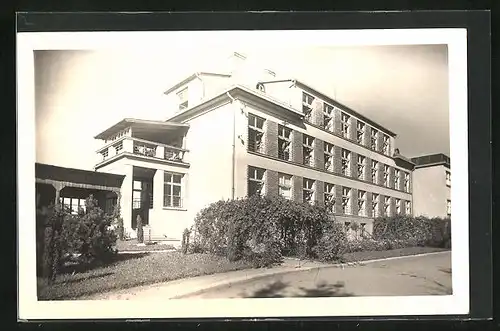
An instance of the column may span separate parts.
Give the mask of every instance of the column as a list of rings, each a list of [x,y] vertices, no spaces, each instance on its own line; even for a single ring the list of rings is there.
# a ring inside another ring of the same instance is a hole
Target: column
[[[157,145],[156,150],[156,155],[155,153],[156,158],[165,159],[165,147],[161,145]]]
[[[54,205],[58,205],[59,203],[60,196],[60,192],[65,186],[65,185],[59,182],[55,182],[57,183],[53,183],[53,185],[55,189],[55,198]]]
[[[123,168],[122,173],[125,177],[122,183],[121,190],[120,209],[123,220],[125,233],[133,234],[132,227],[132,198],[133,176],[133,165],[124,165]]]

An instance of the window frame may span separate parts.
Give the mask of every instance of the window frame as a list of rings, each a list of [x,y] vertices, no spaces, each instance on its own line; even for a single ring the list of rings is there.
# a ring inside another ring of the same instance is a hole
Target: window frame
[[[261,186],[260,187],[260,191],[256,192],[258,194],[262,196],[266,195],[265,194],[265,191],[266,169],[252,166],[248,166],[247,179],[247,196],[249,197],[255,195],[253,194],[250,195],[250,182],[256,183]],[[262,179],[258,178],[258,175],[261,170],[262,172]],[[255,177],[251,177],[250,174],[255,175]]]
[[[358,144],[363,144],[364,139],[365,135],[366,128],[366,124],[358,120],[356,126],[356,140]]]
[[[183,183],[185,174],[167,171],[164,171],[163,186],[163,207],[166,208],[179,208],[177,209],[183,208],[183,196],[184,187]],[[179,187],[179,195],[174,195],[174,187]],[[179,183],[175,182],[174,178],[180,177]],[[170,186],[170,194],[167,194],[167,186]],[[175,200],[174,200],[177,196],[178,200],[178,205],[175,204]],[[167,181],[167,176],[171,176],[170,181]]]
[[[316,180],[311,179],[307,178],[303,178],[303,185],[302,189],[303,193],[303,202],[307,202],[311,204],[314,204],[316,191]],[[309,195],[310,199],[305,199],[306,195]],[[311,184],[310,187],[306,184]]]
[[[324,202],[326,203],[327,201],[331,203],[331,210],[329,210],[333,213],[335,213],[336,207],[336,195],[335,188],[336,190],[335,184],[326,182],[324,182]]]
[[[358,216],[366,216],[367,214],[366,206],[367,196],[367,192],[363,190],[358,190]],[[361,206],[360,204],[361,201]]]
[[[377,129],[371,128],[370,129],[370,149],[374,151],[378,151],[378,135],[379,131]]]
[[[351,203],[352,198],[351,200],[352,189],[348,187],[342,187],[342,213],[345,215],[351,215],[352,212]]]
[[[313,167],[314,165],[314,143],[316,138],[305,134],[303,134],[303,164],[306,165]]]
[[[282,160],[290,161],[291,159],[291,143],[292,129],[289,128],[283,125],[279,124],[278,127],[278,158]],[[282,148],[282,145],[286,145],[286,147]]]
[[[292,200],[293,194],[292,190],[293,188],[293,175],[288,174],[284,173],[278,173],[278,194],[288,200]],[[284,180],[282,184],[281,178],[287,178],[285,177],[289,177],[289,184],[286,184]],[[282,194],[282,189],[286,189],[289,193],[289,197],[285,196],[287,195]]]
[[[341,171],[342,175],[346,176],[350,176],[351,174],[350,168],[351,166],[351,158],[352,154],[351,151],[348,150],[343,148],[341,151]]]
[[[326,171],[333,172],[334,170],[334,154],[335,146],[332,144],[325,141],[324,144],[324,168]],[[328,165],[329,162],[329,167]]]
[[[357,173],[358,179],[365,180],[366,176],[366,157],[358,154],[357,157]],[[361,163],[360,161],[361,158]],[[361,172],[360,170],[361,167]]]
[[[266,119],[251,113],[249,113],[248,116],[248,123],[247,121],[248,133],[247,145],[248,150],[254,152],[259,153],[263,153],[265,134],[264,135]],[[255,132],[255,136],[260,138],[260,140],[256,140],[253,142],[250,134],[252,131]],[[259,127],[259,121],[262,121],[262,127]]]
[[[323,128],[328,131],[331,132],[335,131],[334,130],[334,115],[335,107],[331,105],[330,105],[325,102],[324,104],[323,102]]]
[[[341,134],[344,138],[349,139],[349,130],[351,123],[351,116],[346,113],[342,111],[341,112]]]
[[[372,213],[373,217],[379,217],[380,215],[379,208],[380,199],[380,195],[376,193],[372,193]]]

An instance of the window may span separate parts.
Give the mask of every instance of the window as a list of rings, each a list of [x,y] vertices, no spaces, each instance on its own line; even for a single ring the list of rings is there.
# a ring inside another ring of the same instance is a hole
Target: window
[[[335,188],[334,184],[324,182],[324,200],[326,208],[332,212],[335,212]]]
[[[313,150],[314,138],[310,136],[306,135],[303,135],[303,164],[311,166],[315,165],[314,164]]]
[[[358,193],[358,215],[361,216],[366,216],[366,192],[361,190],[359,190]]]
[[[373,217],[379,217],[379,195],[374,193],[372,195],[372,203]]]
[[[86,211],[86,204],[85,206],[86,199],[75,198],[61,197],[59,202],[63,204],[64,208],[68,210],[71,214],[76,215],[77,215],[80,209],[84,212]]]
[[[264,178],[265,170],[260,168],[253,167],[249,167],[248,170],[248,196],[251,196],[256,194],[263,195],[264,193]]]
[[[371,178],[373,183],[377,183],[378,181],[378,162],[373,160],[371,162]]]
[[[325,142],[324,145],[324,162],[325,170],[332,172],[333,172],[334,164],[334,147],[332,144]]]
[[[364,180],[365,178],[365,163],[366,159],[364,156],[358,155],[357,159],[357,171],[358,179],[360,179]]]
[[[312,111],[312,105],[314,101],[315,98],[311,95],[304,92],[303,91],[302,98],[302,108],[303,112],[305,115],[306,120],[310,120],[310,118]]]
[[[248,147],[249,151],[257,152],[262,153],[263,151],[263,145],[264,125],[265,119],[259,117],[249,113],[248,118]]]
[[[182,179],[183,175],[174,173],[164,172],[164,207],[171,207],[178,208],[182,207]]]
[[[109,152],[107,147],[105,150],[101,151],[101,153],[103,160],[105,159],[109,156]]]
[[[401,200],[399,199],[395,199],[396,214],[401,214]]]
[[[384,134],[383,137],[383,153],[387,155],[390,155],[390,138],[389,136]]]
[[[303,181],[303,201],[312,204],[314,203],[314,187],[315,181],[310,179],[304,178]]]
[[[287,174],[283,174],[281,172],[278,176],[279,180],[279,194],[285,198],[289,200],[291,199],[292,195],[291,196],[292,184],[292,176]]]
[[[343,137],[345,138],[349,138],[349,132],[350,120],[350,116],[342,112],[341,115],[341,132]]]
[[[448,171],[446,171],[446,184],[447,186],[451,186],[451,173]]]
[[[342,149],[342,161],[341,159],[342,167],[342,174],[346,176],[349,176],[350,174],[350,160],[351,154],[348,150]]]
[[[447,200],[447,216],[451,216],[451,200]]]
[[[278,158],[289,161],[291,153],[290,154],[291,138],[291,129],[281,125],[279,125],[278,128]]]
[[[410,192],[410,174],[406,172],[404,174],[404,188],[405,192]]]
[[[121,151],[123,150],[123,141],[121,141],[119,142],[112,147],[114,147],[117,154]]]
[[[188,89],[187,87],[182,90],[178,92],[177,93],[178,100],[179,104],[179,110],[182,110],[188,108]]]
[[[356,139],[359,144],[363,144],[365,131],[365,124],[359,121],[357,123],[357,132]]]
[[[411,215],[411,203],[410,201],[406,201],[405,212],[406,215]]]
[[[396,169],[395,168],[394,186],[395,184],[394,188],[396,189],[399,189],[400,187],[400,176],[401,174],[400,170]]]
[[[378,149],[378,131],[375,129],[371,128],[370,139],[370,148],[373,150],[377,151]]]
[[[114,209],[117,204],[117,197],[107,197],[105,203],[105,207],[104,211],[109,215],[111,215],[114,211]]]
[[[389,168],[390,170],[389,166],[385,165],[384,166],[384,174],[383,172],[384,184],[385,186],[389,187]]]
[[[333,124],[334,122],[333,117],[333,113],[334,107],[329,105],[325,103],[323,106],[323,113],[324,119],[323,123],[324,125],[324,129],[328,131],[333,132]]]
[[[350,214],[351,212],[351,207],[350,203],[351,203],[350,199],[351,189],[346,187],[343,187],[342,190],[342,213],[345,214]]]
[[[386,216],[390,216],[390,197],[384,197],[384,215]]]

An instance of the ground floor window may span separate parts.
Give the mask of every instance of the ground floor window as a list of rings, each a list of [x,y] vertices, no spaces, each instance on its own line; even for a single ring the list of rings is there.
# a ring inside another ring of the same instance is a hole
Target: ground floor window
[[[114,209],[117,204],[117,197],[110,197],[106,199],[105,206],[105,212],[109,215],[111,215],[114,211]]]
[[[164,207],[173,207],[177,208],[182,207],[182,179],[183,175],[175,173],[164,172],[164,196],[163,203]]]
[[[263,195],[264,193],[264,181],[265,169],[258,168],[254,167],[248,167],[248,196],[251,196],[256,194]]]
[[[280,173],[279,176],[279,194],[285,198],[289,200],[291,199],[292,195],[291,196],[292,184],[292,176],[290,175]]]
[[[62,203],[66,209],[67,209],[71,212],[70,213],[75,215],[78,214],[79,209],[81,208],[84,212],[86,211],[86,207],[85,203],[86,199],[80,198],[75,198],[64,197],[60,198],[60,203]]]

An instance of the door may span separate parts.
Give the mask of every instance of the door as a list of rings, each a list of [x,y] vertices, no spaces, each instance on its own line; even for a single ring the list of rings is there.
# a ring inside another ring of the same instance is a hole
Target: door
[[[143,225],[149,224],[149,209],[152,208],[152,180],[144,179],[134,178],[133,184],[132,203],[132,228],[135,230],[137,226],[137,216],[141,215]]]

